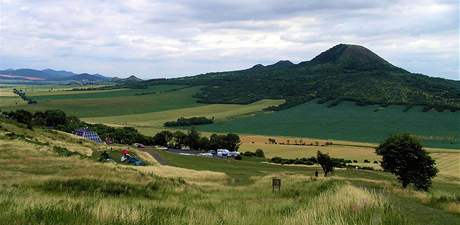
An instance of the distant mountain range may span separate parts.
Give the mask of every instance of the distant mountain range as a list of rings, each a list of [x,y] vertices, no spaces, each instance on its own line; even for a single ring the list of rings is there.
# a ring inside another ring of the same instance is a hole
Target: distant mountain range
[[[87,81],[95,82],[98,81],[109,81],[113,78],[108,77],[98,74],[87,74],[89,73],[77,74],[72,72],[66,71],[60,71],[49,69],[42,70],[26,69],[10,69],[6,70],[0,70],[0,80],[4,79],[11,80],[37,81],[80,81],[78,82]]]
[[[33,82],[68,82],[91,83],[110,82],[123,84],[126,83],[133,83],[143,81],[143,80],[133,75],[126,78],[110,77],[105,76],[98,74],[90,74],[86,73],[78,74],[71,72],[67,71],[48,69],[41,70],[27,69],[8,69],[6,70],[0,70],[0,82],[3,80],[11,80]]]
[[[339,44],[318,55],[311,60],[295,64],[289,61],[280,61],[272,65],[256,65],[248,69],[235,71],[210,73],[173,79],[155,80],[146,81],[145,84],[177,84],[197,86],[204,86],[196,96],[200,102],[209,103],[232,103],[245,104],[264,99],[285,99],[286,103],[271,109],[280,110],[304,103],[315,99],[320,103],[324,103],[331,107],[338,105],[342,101],[352,101],[359,105],[377,104],[382,106],[393,105],[407,105],[408,109],[415,105],[423,105],[425,110],[435,109],[439,111],[448,110],[455,111],[460,109],[460,81],[429,77],[425,75],[412,73],[393,65],[363,46],[343,44]]]

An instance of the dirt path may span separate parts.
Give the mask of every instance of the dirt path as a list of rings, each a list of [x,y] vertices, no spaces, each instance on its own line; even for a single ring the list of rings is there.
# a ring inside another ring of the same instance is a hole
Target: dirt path
[[[148,148],[147,149],[146,147],[145,152],[149,153],[152,157],[154,157],[157,162],[161,165],[168,165],[168,164],[167,160],[162,157],[159,153],[152,149]]]

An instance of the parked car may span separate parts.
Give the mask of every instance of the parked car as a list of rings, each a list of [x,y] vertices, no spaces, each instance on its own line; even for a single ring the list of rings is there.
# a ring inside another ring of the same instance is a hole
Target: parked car
[[[145,146],[143,144],[139,143],[134,143],[133,146],[140,148],[145,148]]]
[[[221,157],[225,158],[223,157],[228,157],[228,155],[230,151],[226,149],[218,149],[217,152],[217,157]]]
[[[197,155],[200,155],[198,156],[207,157],[211,157],[215,156],[211,153],[201,153]]]
[[[241,155],[240,154],[240,153],[236,151],[233,151],[228,153],[228,157],[230,157],[234,158]]]

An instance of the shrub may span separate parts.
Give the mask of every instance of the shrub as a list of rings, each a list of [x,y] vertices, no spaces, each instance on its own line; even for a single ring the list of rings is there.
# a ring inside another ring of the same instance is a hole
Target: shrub
[[[249,157],[254,157],[257,155],[255,153],[250,151],[247,151],[241,154],[244,156]]]
[[[255,151],[255,155],[256,157],[265,158],[265,155],[263,150],[262,149],[258,149]]]
[[[281,164],[280,163],[284,160],[280,157],[273,157],[275,158],[271,158],[270,161],[270,162],[275,163]]]

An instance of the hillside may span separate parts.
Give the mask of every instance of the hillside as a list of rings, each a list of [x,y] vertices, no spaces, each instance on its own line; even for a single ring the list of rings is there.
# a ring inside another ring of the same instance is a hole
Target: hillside
[[[265,163],[257,160],[228,160],[186,156],[152,149],[148,152],[155,152],[168,161],[168,166],[160,165],[144,151],[129,149],[150,162],[148,166],[137,167],[121,164],[96,162],[100,152],[110,147],[103,145],[98,145],[69,134],[41,128],[27,129],[23,126],[0,119],[0,149],[1,163],[0,184],[2,188],[0,195],[1,224],[63,224],[115,224],[126,225],[155,224],[330,224],[341,224],[381,224],[428,224],[432,225],[457,224],[460,220],[458,208],[458,179],[443,177],[435,178],[433,190],[427,193],[401,189],[391,175],[377,171],[353,170],[339,170],[331,177],[311,178],[317,167],[284,166]],[[273,175],[282,178],[281,191],[272,192],[271,181]],[[110,146],[117,152],[125,146]]]
[[[79,74],[68,77],[60,78],[63,80],[81,81],[102,81],[111,79],[98,74],[94,74],[82,73],[84,74]]]
[[[317,99],[321,102],[327,102],[332,107],[343,101],[352,101],[360,105],[378,104],[384,106],[390,105],[423,106],[425,111],[435,109],[439,111],[448,110],[454,111],[460,109],[460,81],[456,81],[439,78],[435,78],[424,75],[411,73],[401,68],[396,67],[363,46],[340,44],[320,54],[311,60],[295,64],[289,61],[280,61],[272,65],[264,66],[259,64],[248,69],[236,71],[208,73],[195,76],[164,80],[157,80],[147,81],[146,84],[168,83],[173,84],[202,85],[206,86],[196,96],[202,103],[233,103],[246,104],[263,99],[286,99],[286,103],[273,109],[278,110],[301,104],[313,99]]]
[[[137,77],[133,75],[130,76],[126,78],[121,78],[115,77],[110,80],[114,82],[117,83],[121,84],[128,83],[134,83],[143,81],[142,79]]]
[[[4,79],[13,80],[38,81],[98,81],[109,80],[110,78],[97,74],[87,74],[89,73],[77,74],[72,72],[66,71],[60,71],[49,69],[40,70],[30,69],[9,69],[7,70],[0,70],[0,80]]]

